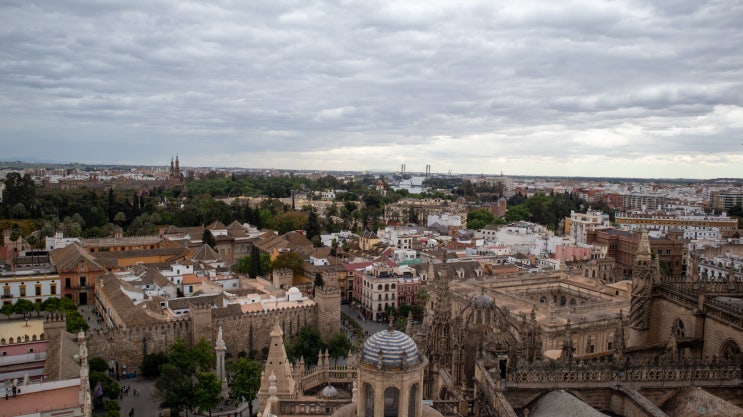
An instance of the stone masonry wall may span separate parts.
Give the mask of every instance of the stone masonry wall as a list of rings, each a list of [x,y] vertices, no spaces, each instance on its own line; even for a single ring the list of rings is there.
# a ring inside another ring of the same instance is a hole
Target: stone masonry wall
[[[179,338],[183,339],[189,344],[191,343],[192,327],[191,320],[187,318],[171,322],[153,325],[130,328],[123,330],[93,331],[88,336],[87,343],[90,357],[101,357],[110,363],[115,360],[118,365],[117,372],[123,372],[123,364],[127,372],[139,372],[140,365],[145,354],[150,354],[160,352],[167,352],[168,348]]]
[[[310,324],[320,329],[324,339],[334,325],[336,333],[340,328],[340,299],[334,316],[326,302],[320,315],[318,305],[312,303],[307,305],[269,311],[264,313],[243,314],[217,318],[211,317],[211,309],[194,309],[194,316],[171,322],[146,326],[133,327],[123,330],[94,331],[89,334],[88,347],[91,357],[99,356],[109,362],[115,360],[121,373],[125,364],[127,372],[138,371],[144,355],[162,352],[166,353],[176,339],[181,338],[190,346],[202,337],[210,339],[212,344],[215,344],[219,326],[223,328],[223,337],[228,351],[234,358],[242,351],[248,353],[252,350],[259,351],[270,344],[270,330],[277,319],[281,324],[285,340],[290,341],[294,339],[301,327]]]
[[[317,304],[317,312],[316,323],[318,323],[318,328],[324,341],[328,340],[336,333],[340,331],[340,307],[341,297],[340,290],[335,287],[327,286],[323,288],[315,288],[315,301]]]

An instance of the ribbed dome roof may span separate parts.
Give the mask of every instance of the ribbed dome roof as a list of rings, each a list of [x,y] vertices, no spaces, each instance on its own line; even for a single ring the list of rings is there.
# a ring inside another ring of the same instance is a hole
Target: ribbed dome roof
[[[419,352],[416,343],[406,334],[396,330],[384,330],[378,332],[373,335],[365,342],[362,354],[362,361],[366,363],[376,365],[380,363],[385,366],[409,366],[419,363]]]
[[[331,385],[327,385],[321,392],[321,396],[324,398],[333,398],[337,397],[338,393],[337,389]]]
[[[471,306],[479,308],[488,308],[494,306],[494,301],[489,295],[485,294],[479,294],[471,299]]]

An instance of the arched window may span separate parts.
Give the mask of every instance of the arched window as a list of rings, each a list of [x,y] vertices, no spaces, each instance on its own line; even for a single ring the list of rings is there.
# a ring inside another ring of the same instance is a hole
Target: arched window
[[[674,323],[672,327],[672,332],[676,339],[681,339],[685,338],[685,327],[683,322],[681,319],[677,319]]]
[[[732,339],[729,339],[723,343],[721,347],[720,354],[721,357],[727,360],[738,360],[741,356],[741,350],[738,344]]]
[[[567,303],[567,298],[565,296],[561,296],[560,300],[560,304],[561,306],[565,306]]]
[[[418,384],[414,384],[410,389],[409,395],[408,406],[408,417],[416,417],[416,411],[418,392]]]
[[[372,385],[368,383],[364,384],[365,412],[365,417],[374,417],[374,389]]]
[[[398,388],[394,387],[388,387],[384,392],[384,417],[398,417],[399,413],[399,392]]]

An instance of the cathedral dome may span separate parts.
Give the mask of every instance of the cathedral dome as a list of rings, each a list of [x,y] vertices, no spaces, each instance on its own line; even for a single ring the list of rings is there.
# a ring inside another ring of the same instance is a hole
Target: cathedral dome
[[[384,366],[410,366],[419,363],[419,352],[416,343],[408,336],[404,333],[396,330],[384,330],[378,332],[373,335],[365,342],[361,358],[362,362],[369,364],[376,365],[380,364]]]
[[[338,392],[336,388],[331,385],[329,385],[322,389],[321,394],[320,394],[322,398],[328,399],[335,398],[338,396]]]
[[[470,303],[473,307],[480,308],[489,308],[494,305],[494,301],[489,295],[485,294],[479,294],[471,299]]]

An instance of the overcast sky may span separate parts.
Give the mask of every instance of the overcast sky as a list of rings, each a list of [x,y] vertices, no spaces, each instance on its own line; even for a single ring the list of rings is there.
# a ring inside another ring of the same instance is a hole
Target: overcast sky
[[[498,1],[248,0],[192,2],[183,0],[61,1],[3,0],[0,4],[0,160],[38,160],[111,164],[168,164],[177,153],[183,166],[227,166],[313,169],[392,170],[425,171],[481,174],[713,178],[743,176],[743,4],[740,0],[584,1]]]

